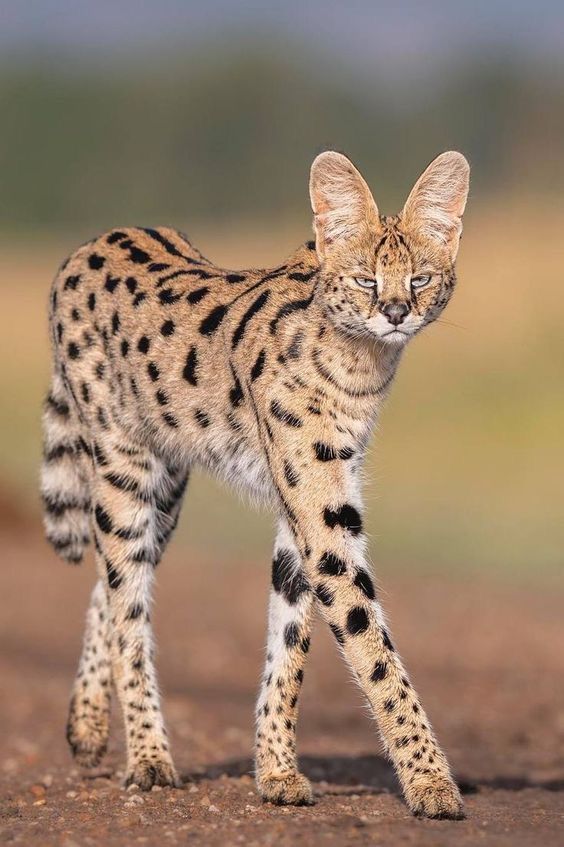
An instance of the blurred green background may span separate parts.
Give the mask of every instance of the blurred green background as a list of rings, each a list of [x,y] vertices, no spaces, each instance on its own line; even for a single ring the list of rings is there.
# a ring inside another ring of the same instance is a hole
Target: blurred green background
[[[185,230],[204,254],[231,267],[276,263],[309,235],[308,168],[318,151],[331,147],[347,152],[365,173],[382,211],[396,211],[428,160],[444,149],[462,149],[474,168],[459,263],[459,289],[442,325],[433,326],[409,348],[371,450],[366,477],[371,556],[386,569],[486,570],[513,578],[556,574],[564,552],[563,494],[564,144],[564,12],[560,3],[483,2],[468,4],[402,2],[381,8],[373,2],[260,4],[212,0],[205,4],[165,0],[157,4],[46,0],[40,3],[5,2],[0,40],[0,281],[2,297],[0,345],[0,517],[5,528],[23,518],[38,526],[37,472],[41,448],[38,415],[49,372],[46,298],[57,265],[81,240],[112,226],[170,224]],[[272,518],[255,514],[214,483],[197,476],[189,490],[179,536],[187,558],[212,555],[225,562],[269,557]]]

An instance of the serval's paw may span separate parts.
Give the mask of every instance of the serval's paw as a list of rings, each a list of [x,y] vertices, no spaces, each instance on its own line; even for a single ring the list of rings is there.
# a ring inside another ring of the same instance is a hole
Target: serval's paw
[[[125,787],[132,785],[137,785],[141,790],[148,791],[154,786],[181,788],[181,781],[177,774],[172,761],[164,759],[142,759],[137,761],[129,768],[125,781]]]
[[[431,775],[430,777],[416,781],[405,790],[406,800],[410,809],[416,816],[440,819],[448,819],[459,820],[465,818],[462,799],[458,787],[449,777],[440,775]]]
[[[86,767],[94,767],[98,765],[106,752],[109,734],[109,709],[106,702],[96,703],[90,700],[84,701],[74,696],[71,701],[66,731],[66,737],[74,757],[79,765]]]
[[[310,806],[314,804],[312,788],[308,778],[297,772],[283,774],[257,778],[257,786],[263,800],[278,805]]]

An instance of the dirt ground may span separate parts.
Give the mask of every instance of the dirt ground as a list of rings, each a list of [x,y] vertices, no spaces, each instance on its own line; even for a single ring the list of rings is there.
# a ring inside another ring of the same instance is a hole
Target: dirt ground
[[[500,578],[395,576],[387,568],[381,579],[394,635],[465,793],[467,820],[460,822],[415,820],[400,799],[391,769],[381,756],[378,740],[361,699],[323,627],[317,626],[305,679],[299,735],[303,771],[313,779],[317,803],[312,809],[279,808],[262,804],[255,791],[251,773],[253,702],[262,663],[268,567],[194,562],[177,540],[160,568],[155,624],[159,647],[159,670],[176,761],[185,781],[183,790],[124,791],[119,785],[123,772],[123,743],[116,709],[109,755],[97,773],[82,773],[73,765],[63,737],[68,695],[79,652],[83,616],[93,576],[92,562],[75,570],[57,561],[33,530],[1,534],[0,707],[0,842],[12,844],[75,847],[86,845],[339,845],[477,845],[550,847],[564,844],[564,623],[562,617],[562,587],[507,586]]]

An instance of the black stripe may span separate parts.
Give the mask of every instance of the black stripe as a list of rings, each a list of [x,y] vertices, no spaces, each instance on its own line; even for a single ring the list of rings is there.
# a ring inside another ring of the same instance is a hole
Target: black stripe
[[[278,322],[295,311],[307,309],[313,300],[314,292],[307,298],[290,302],[281,307],[274,318],[270,323],[270,330],[271,334],[275,334]]]
[[[198,261],[184,254],[168,239],[155,229],[149,228],[141,228],[146,234],[161,245],[168,253],[177,257],[182,258],[189,262],[199,263]]]
[[[251,373],[251,381],[255,381],[256,379],[260,377],[263,371],[266,358],[266,353],[264,349],[260,351],[260,352],[252,368]]]
[[[188,353],[185,366],[183,370],[183,378],[191,384],[191,385],[196,386],[198,381],[197,376],[197,370],[198,362],[196,349],[193,345]]]
[[[232,349],[235,349],[238,345],[243,337],[247,326],[251,319],[264,307],[268,300],[270,295],[270,288],[260,293],[242,317],[232,337]]]
[[[302,426],[303,424],[302,420],[290,412],[286,410],[275,400],[270,403],[270,410],[274,417],[280,421],[290,426],[298,428]]]
[[[196,304],[199,302],[209,293],[210,289],[207,287],[202,287],[188,294],[186,298],[190,304]]]
[[[211,336],[218,328],[228,311],[228,307],[222,304],[220,304],[213,309],[202,321],[199,328],[199,332],[203,335]]]

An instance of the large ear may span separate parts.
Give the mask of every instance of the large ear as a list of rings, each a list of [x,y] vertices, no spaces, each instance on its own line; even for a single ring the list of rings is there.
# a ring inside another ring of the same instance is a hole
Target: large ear
[[[317,253],[322,258],[331,246],[360,234],[366,228],[376,229],[379,222],[378,210],[369,188],[362,176],[347,157],[337,152],[327,151],[317,156],[312,165],[310,177],[310,196],[314,219]]]
[[[456,256],[462,229],[462,215],[465,208],[469,187],[469,165],[466,159],[461,153],[452,151],[443,153],[433,160],[416,183],[407,200],[402,213],[402,218],[407,228],[418,232],[425,237],[436,240],[448,246],[453,260]]]

